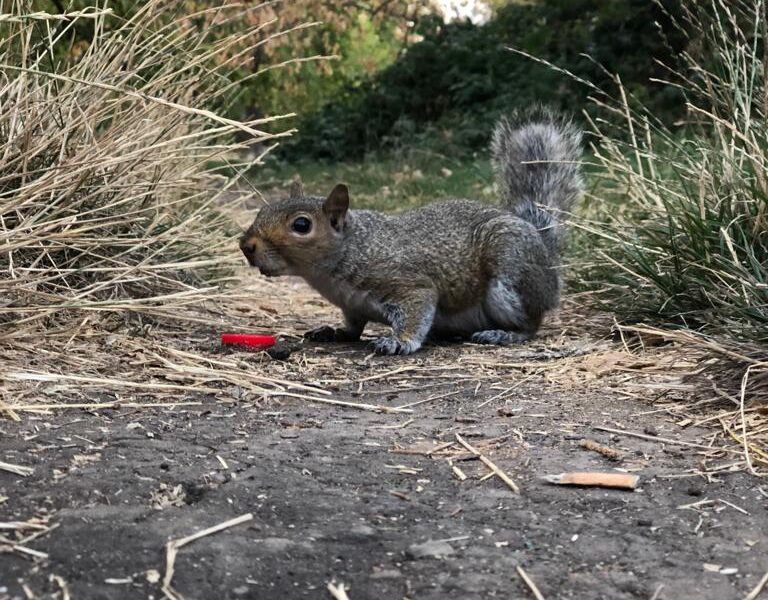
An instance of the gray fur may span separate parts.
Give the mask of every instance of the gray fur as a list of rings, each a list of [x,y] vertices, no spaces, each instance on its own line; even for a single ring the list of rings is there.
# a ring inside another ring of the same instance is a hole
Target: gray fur
[[[492,161],[502,192],[502,202],[517,216],[533,224],[539,231],[550,252],[559,253],[564,245],[561,213],[568,212],[582,193],[583,184],[579,164],[581,154],[582,136],[580,131],[568,120],[545,109],[537,108],[531,111],[513,114],[500,120],[494,131],[492,143]]]
[[[299,274],[345,313],[345,328],[320,328],[307,334],[311,339],[340,341],[358,338],[369,320],[392,326],[392,335],[374,340],[373,349],[380,354],[409,354],[419,349],[427,337],[459,337],[481,343],[502,344],[519,343],[531,338],[538,330],[545,312],[558,306],[560,286],[558,266],[562,240],[559,211],[571,208],[582,187],[578,166],[580,134],[572,125],[545,112],[541,118],[514,128],[512,119],[501,119],[493,137],[494,163],[503,193],[502,206],[492,206],[469,200],[448,200],[392,216],[368,210],[348,210],[339,226],[329,219],[323,198],[295,196],[264,208],[240,243],[250,262],[268,275]],[[312,215],[318,234],[314,239],[295,239],[283,229],[296,214]],[[548,161],[537,165],[520,164],[529,160]]]

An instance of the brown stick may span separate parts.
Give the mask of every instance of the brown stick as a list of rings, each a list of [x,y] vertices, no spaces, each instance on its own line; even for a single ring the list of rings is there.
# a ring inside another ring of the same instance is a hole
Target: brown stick
[[[470,452],[475,455],[514,492],[520,494],[520,489],[509,476],[484,455],[463,439],[463,438],[460,434],[456,433],[455,436],[458,442]]]
[[[612,460],[617,461],[622,459],[624,453],[615,449],[600,444],[593,440],[585,439],[580,441],[580,446],[584,448],[598,453]]]

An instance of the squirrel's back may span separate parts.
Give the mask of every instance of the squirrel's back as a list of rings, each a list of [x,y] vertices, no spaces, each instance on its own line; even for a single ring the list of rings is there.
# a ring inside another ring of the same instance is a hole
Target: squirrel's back
[[[509,117],[502,117],[494,130],[492,145],[492,161],[502,194],[502,203],[505,208],[537,228],[547,249],[553,257],[559,255],[564,243],[564,232],[561,221],[582,193],[583,183],[580,172],[581,146],[581,133],[569,119],[541,108],[529,111],[512,113]]]

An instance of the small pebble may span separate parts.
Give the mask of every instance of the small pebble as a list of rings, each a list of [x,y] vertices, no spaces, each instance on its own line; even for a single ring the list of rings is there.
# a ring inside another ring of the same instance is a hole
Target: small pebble
[[[428,541],[421,544],[414,544],[410,546],[406,552],[406,556],[411,559],[432,558],[437,558],[454,554],[456,552],[449,543],[441,541]]]
[[[290,356],[293,350],[286,344],[281,342],[277,342],[273,347],[269,348],[266,352],[272,359],[282,361],[287,360]]]

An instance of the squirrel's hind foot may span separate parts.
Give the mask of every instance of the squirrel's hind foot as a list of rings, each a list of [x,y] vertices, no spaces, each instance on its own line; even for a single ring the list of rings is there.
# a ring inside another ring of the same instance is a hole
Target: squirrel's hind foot
[[[530,333],[519,332],[500,330],[486,330],[473,333],[470,339],[472,342],[478,344],[499,345],[503,346],[522,343],[531,339],[534,334]]]
[[[413,353],[421,347],[421,344],[412,341],[408,342],[404,342],[393,336],[379,337],[371,343],[371,347],[376,354],[383,355],[408,355]]]
[[[359,334],[355,335],[355,334],[343,328],[336,328],[328,326],[322,326],[304,333],[304,338],[310,341],[323,343],[330,342],[351,342],[358,341],[361,336]]]

